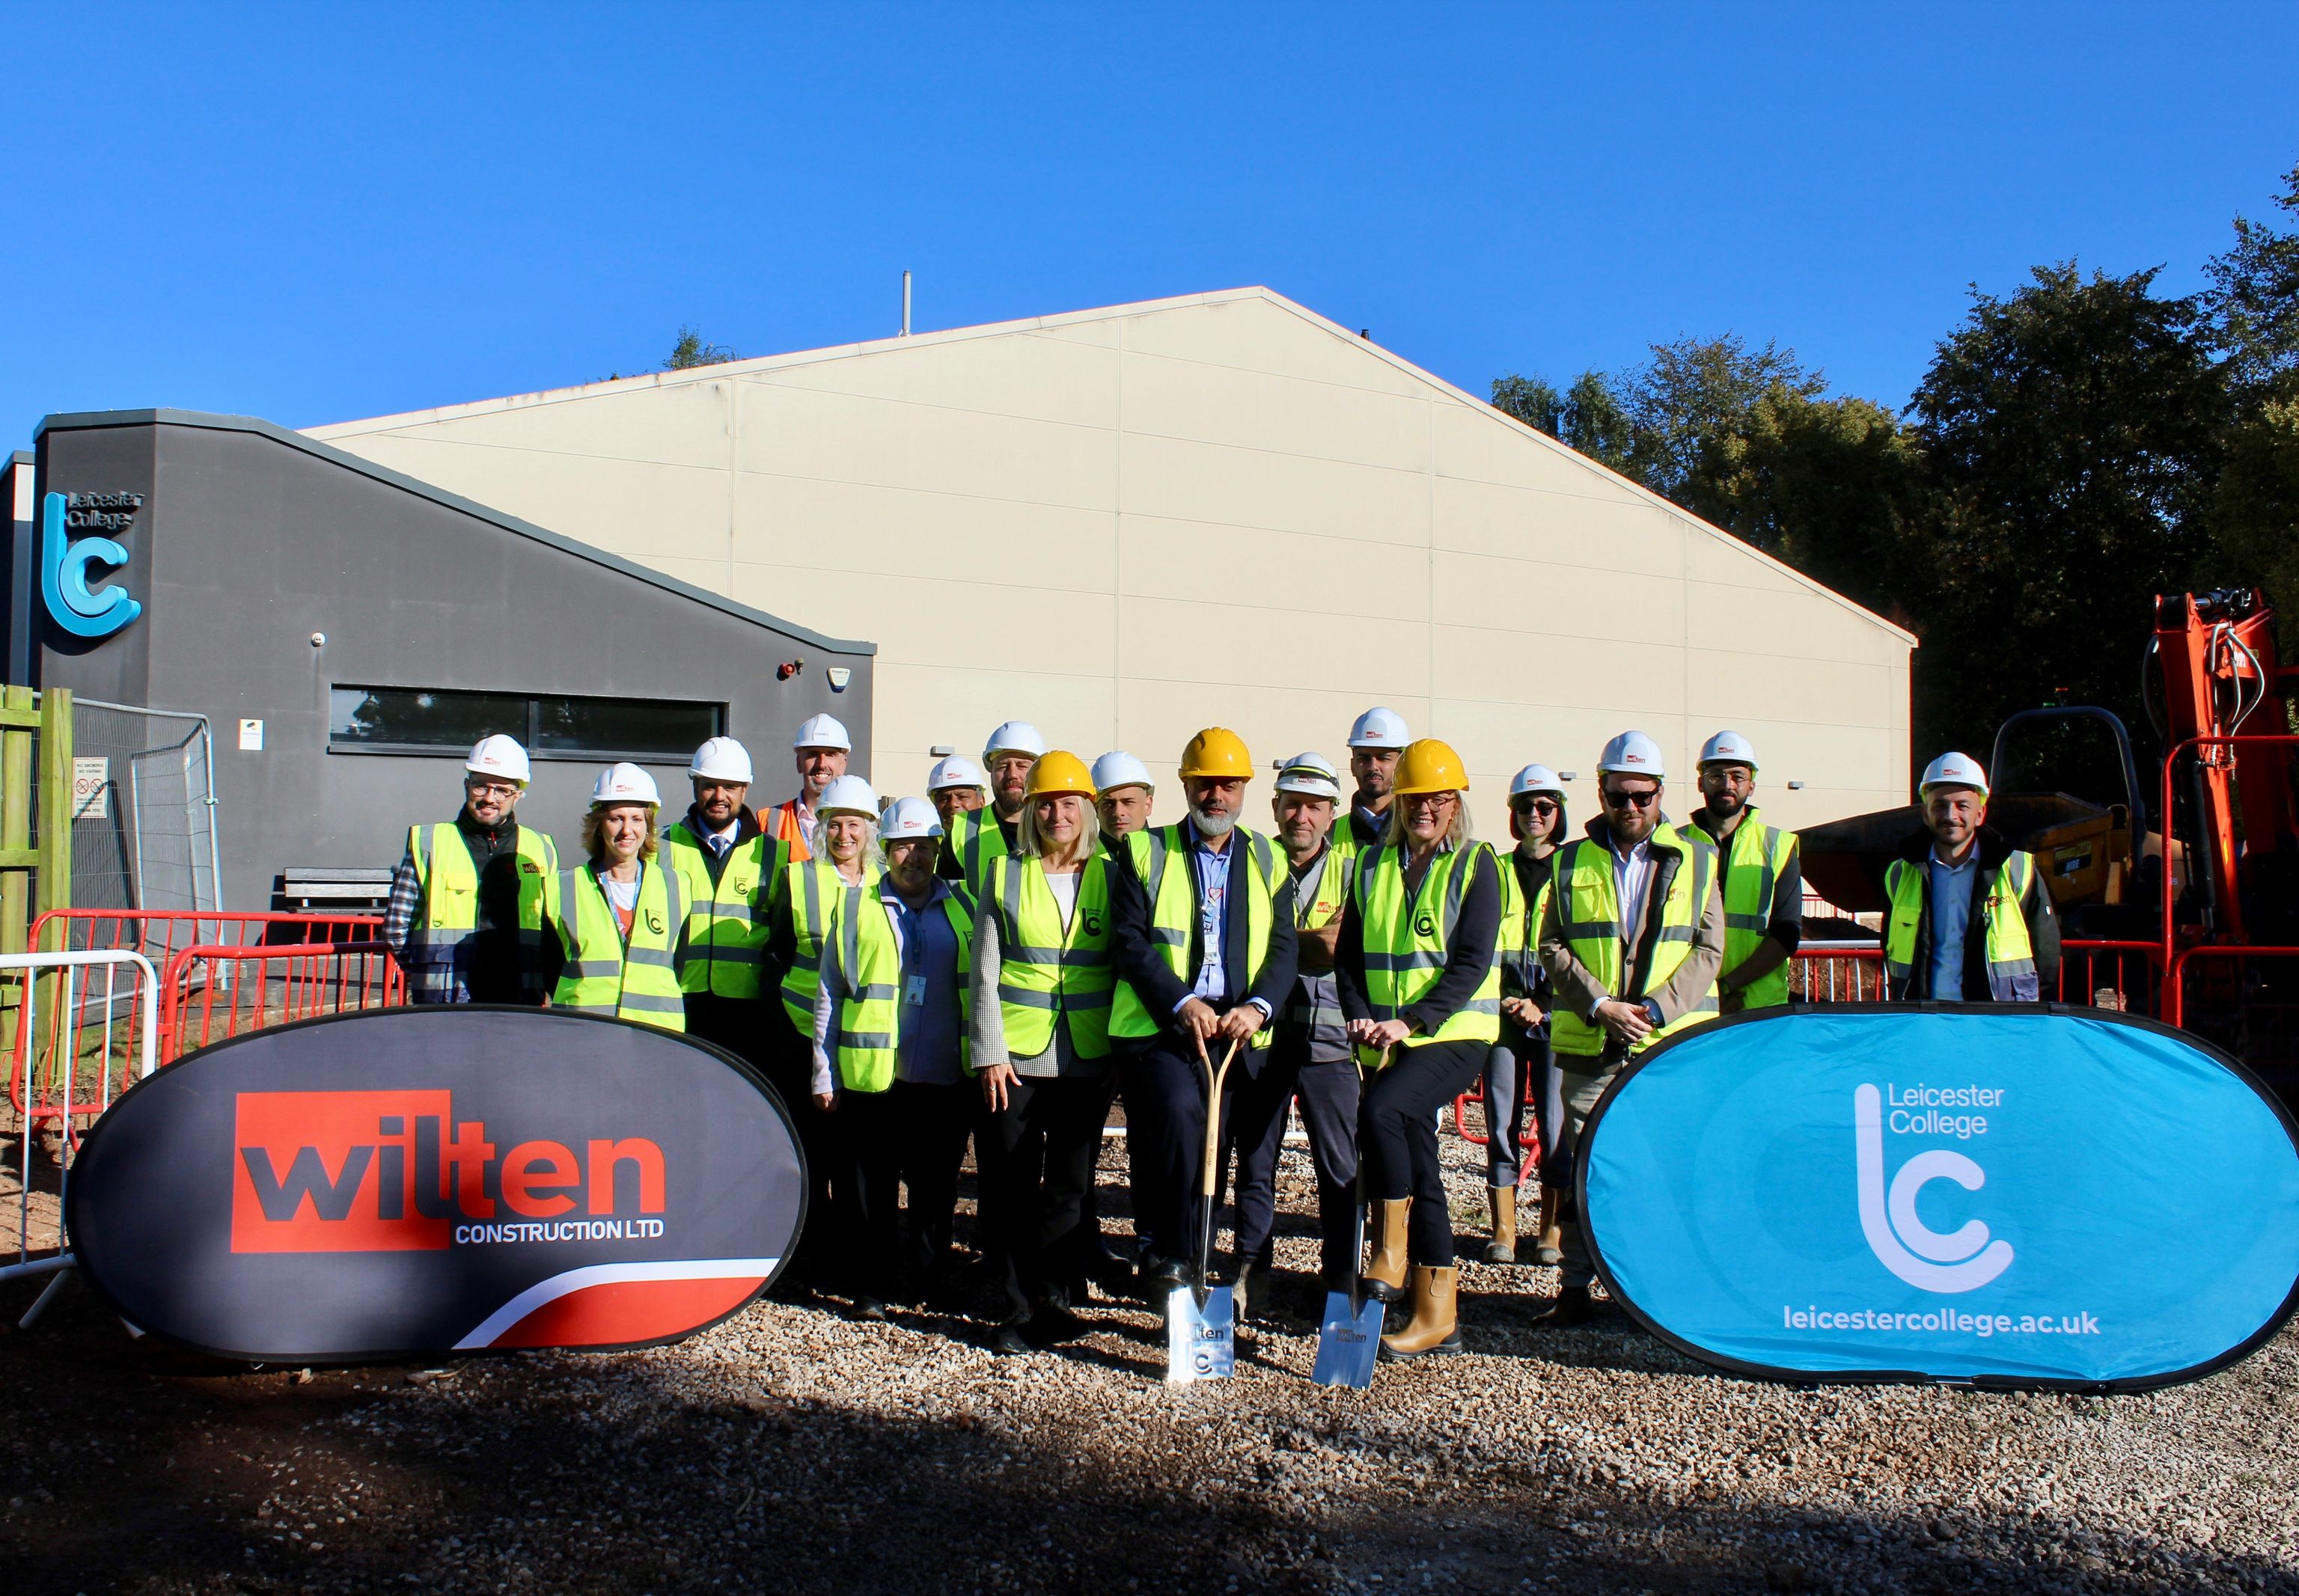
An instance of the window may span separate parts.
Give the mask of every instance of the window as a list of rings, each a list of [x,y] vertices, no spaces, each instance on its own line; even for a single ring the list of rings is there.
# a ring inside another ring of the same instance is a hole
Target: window
[[[721,732],[724,706],[710,703],[381,687],[337,686],[330,689],[330,751],[429,754],[462,753],[485,736],[503,732],[519,740],[536,758],[626,759],[656,763],[684,762],[700,743]]]

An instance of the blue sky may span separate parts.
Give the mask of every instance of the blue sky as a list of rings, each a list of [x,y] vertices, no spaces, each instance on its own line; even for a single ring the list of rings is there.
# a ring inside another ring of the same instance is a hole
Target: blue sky
[[[0,182],[15,243],[0,256],[7,312],[0,423],[21,441],[47,411],[165,405],[255,414],[297,426],[565,385],[653,367],[683,322],[747,355],[845,343],[896,330],[901,270],[914,269],[921,330],[1263,282],[1480,394],[1498,373],[1623,368],[1655,339],[1729,331],[1793,346],[1840,389],[1901,403],[1975,283],[2006,292],[2036,263],[2069,258],[2118,272],[2163,262],[2167,286],[2190,291],[2238,211],[2258,217],[2299,154],[2299,7],[1881,6],[1803,7],[547,7],[48,8],[10,12],[11,105]]]

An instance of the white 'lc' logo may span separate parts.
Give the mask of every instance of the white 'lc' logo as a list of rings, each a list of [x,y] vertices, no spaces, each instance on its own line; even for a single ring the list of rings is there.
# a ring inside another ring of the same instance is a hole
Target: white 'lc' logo
[[[1923,1290],[1944,1294],[1971,1291],[1996,1278],[2013,1260],[2013,1249],[2004,1239],[1990,1241],[1987,1224],[1974,1218],[1949,1235],[1935,1232],[1921,1223],[1914,1203],[1920,1189],[1932,1179],[1949,1178],[1969,1191],[1979,1189],[1986,1178],[1979,1166],[1963,1154],[1939,1147],[1919,1153],[1902,1166],[1887,1192],[1883,1164],[1881,1096],[1872,1084],[1858,1085],[1855,1096],[1859,1213],[1864,1236],[1877,1258],[1897,1278]]]

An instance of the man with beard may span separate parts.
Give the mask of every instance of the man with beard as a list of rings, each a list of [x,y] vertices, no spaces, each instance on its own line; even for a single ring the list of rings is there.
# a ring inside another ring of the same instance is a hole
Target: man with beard
[[[1130,1135],[1141,1137],[1141,1179],[1133,1193],[1137,1228],[1144,1242],[1143,1280],[1153,1300],[1184,1282],[1199,1231],[1201,1198],[1197,1190],[1209,1110],[1202,1056],[1219,1057],[1233,1042],[1265,1050],[1296,972],[1292,889],[1272,839],[1237,824],[1247,784],[1254,775],[1247,747],[1232,731],[1209,727],[1188,743],[1180,769],[1189,815],[1178,823],[1133,833],[1122,867],[1111,871],[1112,952],[1119,981],[1112,999],[1110,1034],[1119,1052]]]
[[[539,1005],[557,977],[558,939],[544,937],[550,889],[558,870],[554,844],[547,834],[517,823],[514,809],[531,776],[528,756],[514,738],[500,733],[485,737],[470,751],[464,768],[465,802],[453,823],[411,826],[405,855],[394,875],[383,937],[407,974],[411,999],[417,1003],[488,1003]]]
[[[762,829],[777,842],[785,846],[792,862],[809,861],[819,850],[819,820],[817,810],[824,789],[846,773],[852,745],[844,724],[827,714],[817,714],[802,723],[793,740],[794,766],[801,785],[795,797],[772,807],[761,820]]]
[[[1033,724],[1010,720],[997,727],[985,743],[982,758],[991,787],[988,806],[954,814],[946,820],[948,829],[938,872],[943,878],[962,882],[978,903],[994,860],[1017,854],[1019,828],[1031,767],[1046,750],[1045,740]]]
[[[1414,739],[1402,717],[1385,707],[1374,707],[1357,717],[1349,733],[1349,771],[1357,785],[1344,826],[1338,826],[1332,841],[1349,856],[1379,846],[1386,832],[1396,765],[1402,751]]]
[[[1762,823],[1752,800],[1757,764],[1751,743],[1738,732],[1722,731],[1707,740],[1699,755],[1697,781],[1706,803],[1690,815],[1691,822],[1717,845],[1725,921],[1725,959],[1716,983],[1721,1012],[1726,1014],[1785,1005],[1789,999],[1789,963],[1800,942],[1802,894],[1800,860],[1796,835]]]
[[[668,864],[678,873],[687,906],[687,961],[680,972],[687,1031],[763,1065],[765,1035],[759,1006],[771,897],[793,853],[789,841],[767,836],[746,799],[753,772],[747,748],[735,739],[722,736],[709,739],[696,751],[688,768],[693,800],[684,817],[661,834]]]

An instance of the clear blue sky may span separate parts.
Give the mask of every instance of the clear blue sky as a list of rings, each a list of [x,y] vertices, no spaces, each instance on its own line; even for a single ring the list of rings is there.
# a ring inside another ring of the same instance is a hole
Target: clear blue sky
[[[2164,262],[2167,286],[2187,292],[2237,211],[2259,216],[2299,153],[2299,5],[2243,7],[337,7],[11,10],[7,159],[0,422],[19,444],[47,411],[162,405],[251,413],[297,426],[565,385],[654,366],[684,321],[745,355],[821,346],[895,331],[901,269],[914,269],[922,330],[1260,282],[1481,394],[1498,373],[1621,368],[1656,339],[1728,330],[1793,346],[1840,389],[1902,402],[1974,283],[2005,292],[2035,263],[2071,257],[2115,272]]]

